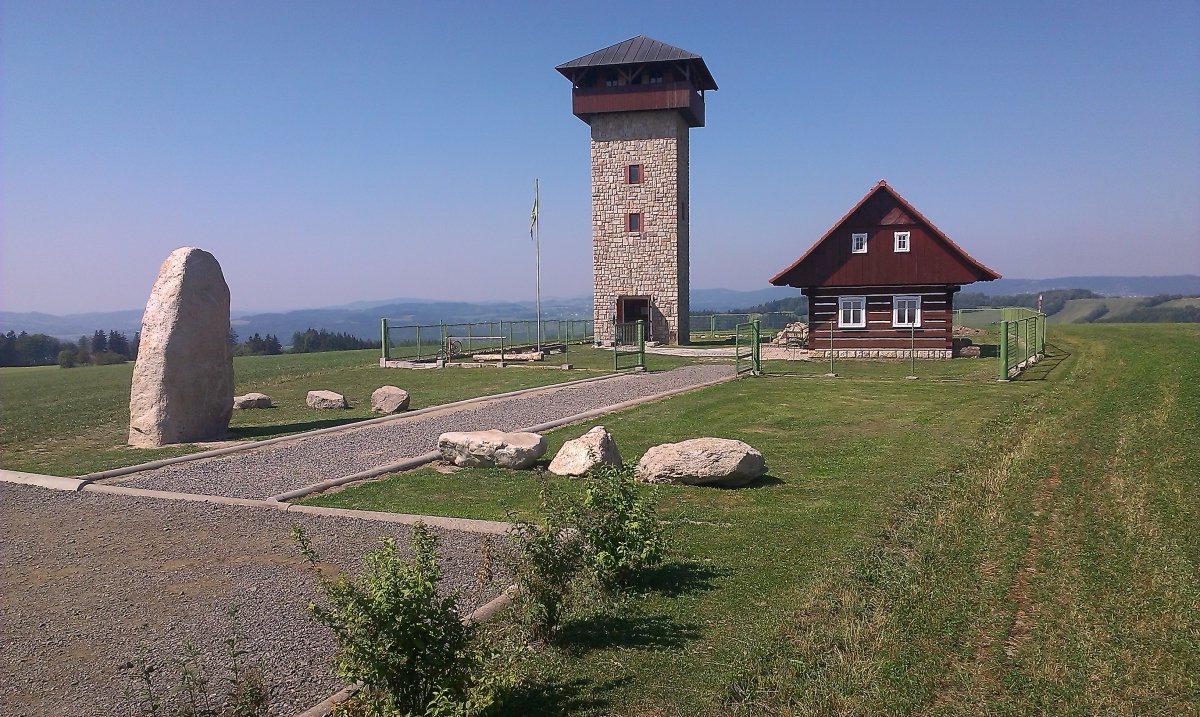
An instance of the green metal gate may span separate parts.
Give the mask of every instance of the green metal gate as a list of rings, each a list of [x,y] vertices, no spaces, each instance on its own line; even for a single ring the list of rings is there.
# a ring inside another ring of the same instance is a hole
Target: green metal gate
[[[1046,329],[1046,315],[1039,312],[1021,307],[1003,308],[1003,318],[1000,322],[999,349],[1000,380],[1005,381],[1017,375],[1027,367],[1037,362],[1045,355]]]
[[[613,323],[612,344],[614,358],[614,370],[619,370],[623,368],[645,368],[645,323],[642,319],[635,322],[621,323]]]
[[[761,375],[761,366],[760,347],[761,331],[759,321],[756,320],[748,323],[737,324],[735,328],[735,371],[738,376],[745,374],[754,375]]]

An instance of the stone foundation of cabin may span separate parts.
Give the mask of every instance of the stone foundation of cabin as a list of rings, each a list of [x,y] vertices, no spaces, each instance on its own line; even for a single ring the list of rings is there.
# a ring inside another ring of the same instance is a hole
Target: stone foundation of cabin
[[[906,360],[913,358],[912,353],[909,349],[835,349],[833,353],[835,359]],[[952,349],[916,349],[915,354],[917,359],[952,359]],[[813,349],[808,352],[811,360],[830,359],[830,350]]]

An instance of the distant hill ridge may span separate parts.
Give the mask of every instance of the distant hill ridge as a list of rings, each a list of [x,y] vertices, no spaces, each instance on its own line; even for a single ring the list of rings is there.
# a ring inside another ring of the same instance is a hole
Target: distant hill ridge
[[[379,318],[386,317],[402,322],[428,324],[442,322],[533,319],[535,314],[534,301],[455,302],[405,297],[391,300],[353,302],[339,306],[278,312],[251,313],[240,311],[232,312],[231,325],[243,338],[255,333],[276,335],[286,343],[295,332],[310,328],[349,333],[359,337],[374,338],[379,330]],[[1156,277],[1108,276],[1037,279],[1004,279],[970,285],[967,290],[991,296],[1030,293],[1055,289],[1086,289],[1105,296],[1152,296],[1164,294],[1200,295],[1200,274]],[[140,328],[141,310],[73,314],[61,316],[38,312],[0,312],[0,334],[10,331],[47,334],[59,338],[77,338],[81,335],[90,335],[97,329],[122,331],[130,335]],[[798,290],[785,287],[766,287],[758,290],[692,289],[690,300],[692,313],[736,311],[800,295]],[[576,297],[543,299],[542,312],[545,318],[592,318],[591,296]]]

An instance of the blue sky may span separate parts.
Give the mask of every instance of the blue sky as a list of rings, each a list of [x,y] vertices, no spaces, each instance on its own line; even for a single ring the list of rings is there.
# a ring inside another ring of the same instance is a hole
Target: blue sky
[[[721,88],[707,96],[707,126],[692,131],[692,285],[754,290],[800,254],[882,177],[974,256],[1008,277],[1200,273],[1200,2],[689,3],[105,2],[6,0],[3,4],[0,136],[0,309],[60,313],[141,307],[162,259],[178,245],[200,246],[221,260],[237,309],[303,308],[401,296],[450,299],[533,298],[533,254],[527,231],[534,176],[541,179],[543,296],[575,296],[590,292],[588,127],[570,114],[570,87],[553,66],[640,33],[703,55]]]

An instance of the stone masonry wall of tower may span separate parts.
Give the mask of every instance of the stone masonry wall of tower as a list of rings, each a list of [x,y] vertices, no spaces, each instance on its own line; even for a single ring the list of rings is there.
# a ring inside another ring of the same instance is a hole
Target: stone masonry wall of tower
[[[674,111],[604,113],[590,118],[591,133],[594,311],[596,341],[608,342],[619,296],[648,296],[652,299],[650,337],[654,340],[687,343],[688,333],[689,249],[688,215],[689,209],[689,127],[679,113]],[[634,185],[627,181],[628,165],[643,165],[643,181]],[[640,213],[644,222],[640,232],[627,231],[628,214]]]

